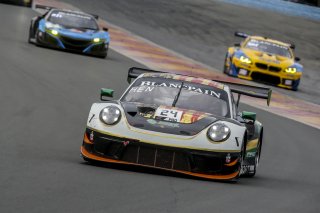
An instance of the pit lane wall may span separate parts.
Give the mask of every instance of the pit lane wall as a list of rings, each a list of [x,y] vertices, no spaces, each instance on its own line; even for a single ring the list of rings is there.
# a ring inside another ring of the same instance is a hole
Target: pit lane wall
[[[142,64],[152,69],[166,71],[174,73],[183,74],[202,77],[210,79],[214,79],[239,83],[252,84],[252,82],[242,81],[243,80],[228,77],[218,70],[162,47],[150,41],[140,37],[126,30],[100,19],[99,24],[104,27],[108,27],[111,37],[110,48],[117,52]],[[320,129],[320,105],[318,105],[287,96],[277,92],[273,92],[271,103],[268,108],[265,100],[263,100],[247,97],[242,97],[241,100],[244,103],[275,114],[284,117],[297,121],[316,128]],[[39,4],[49,6],[74,10],[81,10],[74,6],[57,0],[33,0],[33,6]]]

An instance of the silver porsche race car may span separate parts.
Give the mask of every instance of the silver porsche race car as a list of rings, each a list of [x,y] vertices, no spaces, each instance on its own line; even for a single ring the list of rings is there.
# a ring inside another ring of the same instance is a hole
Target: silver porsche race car
[[[246,111],[238,112],[238,107],[240,95],[245,95],[253,97],[267,99],[269,104],[271,93],[271,89],[218,81],[133,67],[129,69],[128,80],[131,84],[119,100],[109,100],[113,95],[113,89],[101,89],[101,103],[93,103],[88,118],[81,151],[84,160],[92,162],[99,161],[120,164],[124,164],[162,169],[208,179],[227,180],[236,180],[242,175],[255,176],[261,153],[263,135],[263,126],[256,118],[256,113]],[[238,94],[238,101],[234,98],[233,93]]]

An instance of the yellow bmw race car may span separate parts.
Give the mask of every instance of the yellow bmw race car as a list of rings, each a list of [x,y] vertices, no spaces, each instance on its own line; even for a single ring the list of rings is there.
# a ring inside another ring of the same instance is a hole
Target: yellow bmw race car
[[[223,72],[229,75],[243,79],[257,81],[297,91],[303,71],[303,66],[296,62],[300,60],[300,59],[294,55],[294,51],[295,45],[282,42],[259,36],[250,36],[244,33],[236,32],[235,35],[246,39],[239,44],[236,44],[228,49],[225,60]]]

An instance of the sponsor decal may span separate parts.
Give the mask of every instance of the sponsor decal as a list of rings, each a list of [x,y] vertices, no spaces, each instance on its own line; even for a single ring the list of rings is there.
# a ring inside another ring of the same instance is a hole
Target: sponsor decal
[[[147,122],[153,125],[156,125],[161,127],[162,128],[167,127],[176,128],[180,128],[180,127],[179,123],[175,123],[163,121],[157,121],[153,119],[148,119]]]
[[[161,83],[149,81],[141,81],[140,87],[134,87],[128,92],[151,92],[154,88],[155,87],[164,87],[175,88],[179,89],[181,86],[181,84],[179,83],[164,83],[166,82]],[[188,85],[184,85],[183,88],[190,91],[197,92],[199,93],[208,95],[213,96],[220,99],[221,93],[215,91],[192,86]]]
[[[57,13],[52,13],[52,15],[50,16],[58,18],[63,18],[65,16],[71,16],[81,18],[91,20],[89,19],[93,19],[91,17],[79,14],[64,12],[61,11]]]
[[[214,87],[219,89],[223,89],[224,88],[224,84],[210,80],[206,79],[199,78],[193,77],[184,76],[172,74],[164,73],[158,74],[160,73],[154,74],[156,73],[148,73],[144,74],[144,77],[160,77],[170,79],[178,80],[195,83],[201,84]]]
[[[242,165],[240,173],[242,176],[242,174],[246,174],[250,173],[254,171],[254,166],[252,165]]]
[[[248,46],[253,47],[257,47],[261,44],[266,44],[264,45],[272,46],[288,50],[288,47],[274,43],[262,40],[251,39],[247,44]]]
[[[256,152],[247,152],[246,155],[246,157],[255,157]]]
[[[156,110],[155,115],[155,119],[158,119],[166,121],[175,122],[180,122],[183,112],[184,111],[173,109],[168,109],[160,107]]]

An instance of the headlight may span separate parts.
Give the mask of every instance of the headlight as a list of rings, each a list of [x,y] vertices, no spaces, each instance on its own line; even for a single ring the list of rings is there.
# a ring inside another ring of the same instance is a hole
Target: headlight
[[[115,106],[108,106],[101,110],[100,115],[100,120],[106,124],[109,125],[113,125],[117,123],[120,119],[121,117],[121,112],[119,108]]]
[[[289,73],[293,73],[291,74],[296,73],[297,69],[293,67],[288,67],[290,68],[285,69],[285,72]]]
[[[242,56],[240,57],[240,61],[244,63],[251,64],[252,62],[248,57]]]
[[[51,34],[56,35],[54,36],[58,35],[58,31],[56,30],[51,30],[51,32],[50,30]]]
[[[209,139],[210,139],[215,142],[221,142],[225,140],[229,137],[230,133],[231,132],[229,127],[226,125],[222,123],[214,123],[209,129],[207,133]]]
[[[96,43],[98,43],[102,40],[99,38],[95,38],[92,40]]]

